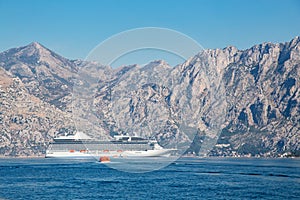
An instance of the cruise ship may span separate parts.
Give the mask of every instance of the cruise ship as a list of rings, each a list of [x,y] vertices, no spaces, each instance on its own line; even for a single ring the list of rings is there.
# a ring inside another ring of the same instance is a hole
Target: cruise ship
[[[104,156],[109,157],[154,157],[169,156],[177,151],[176,149],[165,149],[158,144],[156,140],[152,140],[143,138],[138,136],[118,135],[114,136],[113,140],[107,141],[102,140],[96,141],[92,139],[83,133],[78,132],[74,135],[60,136],[54,138],[54,141],[50,143],[45,156],[47,158],[99,158]]]

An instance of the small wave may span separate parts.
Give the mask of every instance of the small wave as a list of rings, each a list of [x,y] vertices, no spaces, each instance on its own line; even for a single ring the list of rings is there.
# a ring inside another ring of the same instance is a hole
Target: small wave
[[[255,176],[272,177],[278,177],[289,178],[293,178],[300,179],[300,176],[292,175],[282,174],[266,173],[261,173],[245,172],[236,173],[221,171],[205,171],[201,172],[197,172],[193,174],[200,175],[208,174],[213,175],[236,175],[251,176]]]
[[[267,176],[281,177],[295,178],[300,178],[296,176],[291,176],[283,174],[275,174],[269,173],[271,174],[267,174]]]
[[[261,176],[264,174],[258,173],[237,173],[243,175],[256,176]]]

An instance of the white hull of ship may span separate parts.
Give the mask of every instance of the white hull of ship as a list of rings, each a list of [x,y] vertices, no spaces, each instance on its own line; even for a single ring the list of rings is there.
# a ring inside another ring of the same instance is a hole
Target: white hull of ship
[[[92,152],[81,152],[77,151],[73,152],[64,151],[58,152],[47,152],[45,157],[48,158],[63,158],[80,159],[84,159],[99,158],[104,156],[117,158],[120,157],[166,157],[170,156],[172,152],[177,151],[174,149],[159,149],[157,150],[137,151],[121,151],[123,152],[117,151],[106,151],[104,152],[100,151]]]

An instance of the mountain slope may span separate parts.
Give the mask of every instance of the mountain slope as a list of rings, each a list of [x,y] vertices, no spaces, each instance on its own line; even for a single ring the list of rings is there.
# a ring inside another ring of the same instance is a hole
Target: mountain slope
[[[45,147],[52,139],[55,134],[70,129],[74,126],[72,123],[70,114],[64,113],[62,111],[32,95],[28,91],[25,86],[19,78],[12,75],[0,68],[0,103],[1,107],[0,112],[0,155],[13,156],[24,155],[22,156],[40,155],[45,151]]]
[[[229,151],[235,150],[240,154],[261,154],[263,153],[275,155],[287,151],[297,151],[300,147],[300,114],[299,93],[300,61],[299,57],[300,53],[300,38],[297,37],[291,41],[283,44],[276,44],[266,43],[256,46],[244,51],[238,51],[235,55],[235,61],[227,64],[225,69],[223,78],[227,93],[227,100],[230,104],[228,112],[228,119],[229,124],[224,131],[230,136],[224,135],[223,142],[230,143]]]
[[[42,100],[50,103],[63,110],[65,109],[70,100],[69,94],[72,92],[72,80],[76,74],[78,67],[76,61],[71,61],[62,57],[41,45],[41,44],[35,42],[23,47],[11,49],[0,54],[0,66],[15,76],[21,79],[28,91]]]

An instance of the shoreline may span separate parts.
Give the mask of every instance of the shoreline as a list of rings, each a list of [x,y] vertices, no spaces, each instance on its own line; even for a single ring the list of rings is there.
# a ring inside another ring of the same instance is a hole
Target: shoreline
[[[40,158],[45,158],[45,155],[37,156],[6,156],[0,155],[0,159],[25,159]]]
[[[183,156],[177,159],[179,159],[183,158],[183,159],[187,158],[198,159],[233,159],[268,159],[300,159],[300,157],[258,157],[252,156],[254,157],[242,156],[238,157],[232,156],[225,156],[227,157],[219,156],[211,156],[207,157],[191,156]],[[35,156],[6,156],[0,155],[0,159],[44,159],[45,157],[45,155]]]

